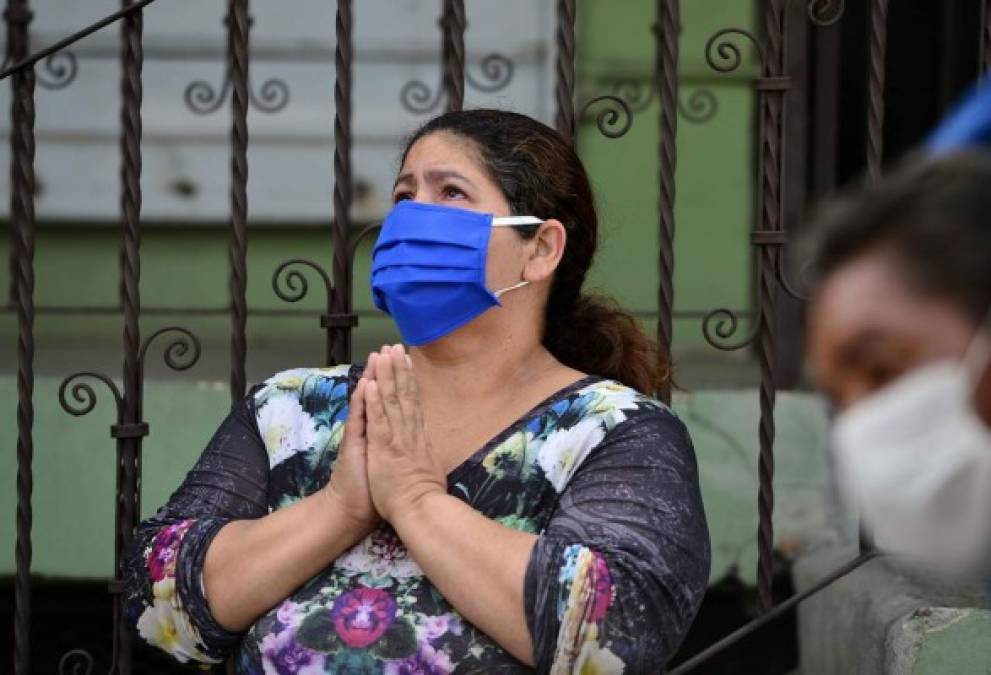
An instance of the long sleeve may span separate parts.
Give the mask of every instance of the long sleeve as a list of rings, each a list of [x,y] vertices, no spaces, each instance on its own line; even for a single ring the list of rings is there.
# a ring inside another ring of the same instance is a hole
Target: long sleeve
[[[560,495],[560,503],[534,549],[527,568],[524,591],[528,625],[533,639],[538,672],[648,673],[660,671],[677,650],[698,609],[707,586],[710,564],[710,546],[691,441],[683,424],[670,412],[660,407],[639,411],[610,430],[576,471]]]
[[[239,402],[218,428],[194,467],[168,501],[154,516],[141,523],[127,562],[126,615],[143,640],[166,651],[182,662],[216,663],[222,661],[238,641],[239,635],[226,630],[215,621],[208,607],[202,583],[202,570],[207,550],[218,531],[231,520],[260,518],[268,513],[267,499],[269,466],[266,450],[258,431],[253,395],[257,387]]]

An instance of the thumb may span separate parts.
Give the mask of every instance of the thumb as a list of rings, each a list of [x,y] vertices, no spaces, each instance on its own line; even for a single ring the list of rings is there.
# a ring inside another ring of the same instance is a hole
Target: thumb
[[[344,441],[348,442],[364,441],[366,430],[365,405],[365,401],[364,397],[366,380],[362,377],[358,382],[350,399],[348,415],[345,421],[344,432]]]

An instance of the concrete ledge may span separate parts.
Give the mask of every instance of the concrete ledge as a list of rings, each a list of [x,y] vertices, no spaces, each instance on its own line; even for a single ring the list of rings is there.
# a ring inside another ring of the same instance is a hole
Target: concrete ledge
[[[981,589],[976,583],[949,582],[944,578],[913,569],[893,559],[881,558],[871,561],[804,602],[799,609],[799,644],[802,675],[936,675],[991,674],[991,613],[977,608],[982,604]],[[853,545],[823,547],[800,556],[793,567],[796,590],[800,592],[857,555]]]

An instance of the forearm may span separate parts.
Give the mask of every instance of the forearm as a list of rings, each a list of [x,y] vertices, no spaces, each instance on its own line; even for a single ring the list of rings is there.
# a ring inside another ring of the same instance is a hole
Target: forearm
[[[369,526],[361,525],[350,519],[324,489],[294,504],[258,519],[233,521],[220,530],[208,549],[204,563],[203,576],[206,595],[211,612],[219,624],[229,630],[239,632],[244,630],[262,614],[280,602],[367,534]]]
[[[463,616],[521,661],[529,665],[534,663],[532,642],[525,618],[523,594],[525,573],[531,551],[538,538],[534,535],[511,529],[485,517],[457,498],[441,493],[434,493],[419,500],[415,507],[393,517],[392,524],[414,558],[440,592]]]

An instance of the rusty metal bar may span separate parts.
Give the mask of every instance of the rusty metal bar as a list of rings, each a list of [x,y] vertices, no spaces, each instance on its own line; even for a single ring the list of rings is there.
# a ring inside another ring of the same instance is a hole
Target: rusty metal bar
[[[655,42],[655,68],[656,88],[659,93],[660,103],[659,123],[660,127],[659,162],[659,258],[658,316],[657,329],[659,355],[670,357],[673,333],[674,281],[674,251],[677,148],[676,144],[679,95],[678,60],[679,53],[678,0],[657,0],[656,7]],[[671,388],[669,382],[659,394],[664,402],[671,403]]]
[[[232,82],[231,175],[231,240],[229,252],[231,308],[231,360],[230,391],[233,405],[245,395],[246,387],[245,364],[246,360],[247,278],[247,191],[248,169],[247,157],[248,137],[247,116],[249,101],[249,0],[228,0],[228,59]]]
[[[465,33],[467,24],[464,0],[444,0],[441,23],[442,31],[443,86],[447,99],[447,111],[453,111],[463,109],[465,80]]]
[[[555,119],[555,129],[568,140],[574,141],[576,132],[575,113],[575,85],[576,51],[575,42],[576,0],[557,0],[556,57],[556,95],[557,109]]]
[[[135,12],[124,16],[121,25],[121,163],[122,299],[124,318],[123,341],[124,358],[123,371],[123,409],[122,428],[136,428],[141,422],[141,366],[139,360],[141,345],[139,320],[140,316],[140,222],[142,201],[141,184],[142,159],[141,152],[142,123],[143,13]],[[125,619],[122,593],[127,551],[134,537],[140,512],[141,435],[124,434],[117,437],[117,527],[115,541],[115,579],[110,588],[114,596],[114,665],[110,672],[130,674],[132,666],[131,634]],[[132,0],[121,0],[126,9]]]
[[[353,187],[351,167],[352,57],[352,0],[338,0],[336,18],[335,79],[334,156],[334,177],[333,270],[332,315],[344,320],[337,326],[327,325],[328,364],[347,363],[351,360],[353,326],[357,324],[357,319],[353,312],[353,268],[349,245],[351,228],[350,213]]]
[[[14,638],[14,666],[16,675],[26,675],[31,672],[31,585],[30,574],[32,558],[33,429],[34,415],[33,399],[34,383],[34,275],[35,219],[34,206],[35,174],[34,170],[35,144],[34,128],[35,118],[34,98],[35,78],[33,70],[20,70],[12,81],[11,130],[11,218],[17,249],[16,287],[18,336],[17,351],[17,478],[16,535],[15,554],[16,560]],[[14,59],[21,60],[29,53],[28,27],[33,17],[28,0],[8,0],[4,16],[7,23],[8,50]]]
[[[871,0],[869,20],[868,71],[868,107],[866,160],[867,180],[872,183],[880,179],[883,156],[884,101],[886,53],[887,49],[887,28],[888,0]]]
[[[775,427],[774,412],[776,396],[775,365],[775,338],[777,281],[775,271],[776,244],[764,241],[756,244],[759,316],[757,350],[761,379],[759,391],[760,411],[759,433],[758,548],[758,599],[760,611],[767,612],[772,606],[771,590],[773,571],[773,523],[774,491],[773,487]],[[764,7],[765,30],[763,76],[754,83],[760,97],[761,112],[758,211],[757,232],[782,232],[783,194],[782,188],[785,94],[790,83],[784,73],[785,57],[784,51],[786,0],[766,0]]]
[[[18,258],[16,269],[16,298],[18,332],[17,355],[17,478],[16,535],[15,554],[16,560],[14,638],[14,666],[16,675],[26,675],[31,672],[31,585],[30,574],[32,558],[33,429],[34,415],[33,399],[34,383],[34,282],[35,219],[34,208],[35,174],[34,170],[35,142],[34,130],[35,118],[34,98],[35,78],[33,70],[20,70],[12,81],[11,127],[11,218]],[[33,17],[28,0],[8,0],[5,15],[9,53],[16,59],[22,60],[29,51],[29,25]]]

